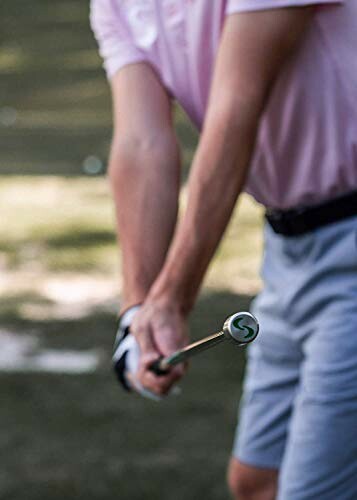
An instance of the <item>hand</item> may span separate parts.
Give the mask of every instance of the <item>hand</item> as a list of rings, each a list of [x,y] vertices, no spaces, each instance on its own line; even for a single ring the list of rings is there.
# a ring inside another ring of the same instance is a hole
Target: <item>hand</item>
[[[147,389],[160,396],[165,395],[169,392],[174,383],[181,379],[186,370],[186,366],[182,364],[171,368],[167,375],[157,376],[150,370],[150,366],[161,356],[166,356],[183,347],[187,344],[187,324],[186,319],[175,304],[171,304],[147,299],[137,314],[131,326],[131,332],[135,337],[139,345],[141,354],[137,377],[142,386]]]

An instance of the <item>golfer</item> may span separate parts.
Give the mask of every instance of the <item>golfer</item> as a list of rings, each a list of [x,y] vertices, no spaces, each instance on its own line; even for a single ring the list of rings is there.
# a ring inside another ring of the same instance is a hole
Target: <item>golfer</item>
[[[122,252],[124,284],[121,321],[114,358],[119,379],[125,386],[151,396],[164,396],[184,373],[184,366],[173,368],[167,376],[157,377],[149,367],[158,356],[169,354],[187,343],[187,317],[194,305],[203,277],[228,223],[239,194],[244,190],[266,207],[265,246],[262,274],[265,286],[252,307],[260,321],[262,334],[250,348],[238,429],[228,473],[228,483],[234,498],[268,500],[354,500],[357,496],[357,0],[92,0],[91,20],[112,89],[114,114],[114,132],[109,169]],[[188,204],[182,219],[177,223],[180,176],[180,155],[173,126],[172,103],[178,101],[201,133],[188,181]]]

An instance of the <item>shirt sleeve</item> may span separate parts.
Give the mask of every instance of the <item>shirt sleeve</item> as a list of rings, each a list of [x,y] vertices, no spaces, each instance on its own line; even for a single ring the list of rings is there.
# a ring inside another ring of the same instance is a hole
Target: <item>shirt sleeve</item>
[[[108,79],[112,78],[116,72],[126,65],[148,60],[145,53],[138,48],[135,44],[132,36],[125,22],[117,5],[114,5],[112,0],[91,0],[90,7],[90,23],[99,47],[99,52],[104,61],[103,65],[105,69]]]
[[[325,4],[334,4],[343,3],[344,0],[228,0],[226,10],[226,14],[231,14],[240,12],[244,12],[264,10],[272,9],[276,8],[293,7],[300,7],[312,5]]]

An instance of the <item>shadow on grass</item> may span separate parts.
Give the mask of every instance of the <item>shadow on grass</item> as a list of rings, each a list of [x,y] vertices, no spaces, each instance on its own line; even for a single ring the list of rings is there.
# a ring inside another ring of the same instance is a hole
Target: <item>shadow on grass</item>
[[[215,500],[227,498],[224,477],[235,425],[235,416],[244,364],[244,352],[230,345],[222,345],[197,357],[191,364],[190,372],[182,384],[183,394],[158,404],[123,393],[116,385],[109,362],[116,322],[115,315],[95,310],[91,315],[77,321],[25,320],[15,314],[0,318],[2,326],[15,331],[37,331],[46,346],[53,348],[74,349],[100,348],[105,351],[106,361],[98,371],[91,375],[69,376],[38,374],[0,374],[0,385],[2,404],[0,423],[2,429],[0,458],[2,466],[0,489],[0,497],[9,500],[34,500],[81,499],[110,500],[115,496],[124,500],[141,500],[159,498],[170,500],[194,500],[200,497]],[[224,319],[229,313],[248,307],[251,297],[233,295],[227,292],[204,294],[191,317],[192,337],[198,338],[220,328]]]
[[[8,267],[13,269],[32,258],[41,261],[45,254],[50,262],[50,267],[54,269],[61,270],[61,264],[64,269],[76,271],[94,269],[95,265],[95,257],[91,255],[91,250],[99,250],[114,245],[116,241],[115,233],[111,230],[89,228],[74,226],[68,226],[63,232],[56,231],[52,234],[43,235],[43,230],[37,237],[34,233],[31,240],[25,239],[24,241],[0,242],[0,253],[6,256]],[[59,265],[55,266],[57,258]],[[92,258],[87,258],[89,253]],[[71,254],[66,251],[74,252]],[[65,266],[63,258],[65,259]]]
[[[46,238],[44,242],[47,247],[59,249],[74,248],[79,248],[93,246],[111,245],[115,243],[116,239],[114,232],[109,230],[95,230],[91,229],[86,231],[82,228],[70,227],[66,228],[66,232],[57,235],[53,235],[48,238]]]
[[[21,314],[21,309],[25,304],[38,305],[44,307],[53,305],[53,301],[36,293],[27,292],[25,293],[19,293],[7,296],[2,295],[0,299],[0,328],[5,325],[10,325],[15,324],[15,328],[20,334],[22,329]]]

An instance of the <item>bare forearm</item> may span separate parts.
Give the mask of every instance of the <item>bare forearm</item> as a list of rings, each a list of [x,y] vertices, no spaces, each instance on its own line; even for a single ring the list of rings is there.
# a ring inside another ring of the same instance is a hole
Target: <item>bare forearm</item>
[[[312,14],[309,9],[282,9],[274,11],[231,15],[226,21],[217,57],[205,126],[193,166],[193,171],[189,185],[189,200],[186,214],[179,226],[164,267],[149,293],[155,300],[172,301],[186,311],[191,308],[207,267],[227,225],[236,200],[244,184],[253,150],[259,122],[273,84],[286,60],[294,52]]]
[[[222,117],[222,123],[216,120],[214,127],[208,127],[204,132],[192,168],[192,174],[189,181],[189,197],[186,213],[179,226],[165,265],[150,294],[153,297],[161,297],[178,302],[184,311],[189,311],[193,304],[205,272],[226,228],[236,201],[245,180],[255,140],[258,121],[258,115],[242,112],[240,121],[232,123],[229,116]]]
[[[177,214],[179,182],[179,163],[178,152],[175,140],[170,138],[152,148],[148,148],[141,152],[139,148],[130,146],[131,153],[127,154],[120,150],[112,153],[110,176],[115,203],[118,232],[120,238],[122,257],[123,295],[122,307],[125,308],[136,303],[143,302],[151,286],[162,267],[174,230]]]

